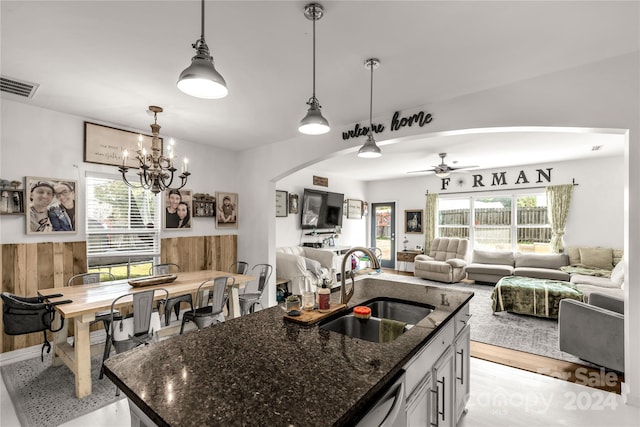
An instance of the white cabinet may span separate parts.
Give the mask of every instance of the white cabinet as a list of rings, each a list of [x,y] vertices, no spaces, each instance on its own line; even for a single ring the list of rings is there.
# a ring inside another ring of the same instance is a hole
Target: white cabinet
[[[467,304],[448,322],[441,329],[411,360],[405,367],[406,372],[405,381],[407,392],[406,408],[407,414],[407,426],[414,427],[423,427],[427,426],[440,427],[454,427],[464,412],[469,398],[469,376],[470,346],[469,305]]]
[[[433,371],[432,393],[433,401],[431,413],[431,421],[430,425],[436,427],[454,427],[456,424],[454,413],[453,396],[454,398],[454,383],[453,379],[454,365],[453,350],[450,346],[434,366]]]
[[[455,355],[455,401],[456,415],[455,419],[457,423],[462,415],[466,412],[466,406],[469,399],[470,389],[469,383],[470,349],[470,326],[466,325],[457,337],[454,343]]]
[[[407,399],[406,407],[407,413],[407,427],[424,427],[429,425],[430,421],[431,405],[430,406],[432,385],[431,378],[431,373],[428,372],[413,392]]]

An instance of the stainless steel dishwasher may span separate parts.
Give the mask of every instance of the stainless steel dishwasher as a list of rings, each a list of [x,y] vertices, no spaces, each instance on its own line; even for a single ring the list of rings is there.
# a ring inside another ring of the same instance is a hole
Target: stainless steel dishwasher
[[[365,415],[358,423],[356,427],[406,427],[407,423],[406,417],[405,400],[405,373],[402,369],[395,381],[384,394],[369,410]]]

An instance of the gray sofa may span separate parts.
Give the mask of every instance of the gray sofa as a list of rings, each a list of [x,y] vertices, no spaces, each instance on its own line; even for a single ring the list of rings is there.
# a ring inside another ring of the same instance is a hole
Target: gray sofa
[[[559,346],[560,350],[574,355],[582,359],[620,372],[624,372],[624,300],[597,293],[592,293],[588,304],[569,299],[561,299],[558,319],[559,331]],[[588,325],[588,333],[579,333],[585,330],[585,325]]]
[[[569,265],[569,257],[564,254],[553,254],[515,253],[508,251],[494,251],[474,250],[471,263],[466,268],[467,278],[477,282],[490,283],[496,283],[503,277],[511,275],[553,280],[570,281],[570,275],[559,268]]]

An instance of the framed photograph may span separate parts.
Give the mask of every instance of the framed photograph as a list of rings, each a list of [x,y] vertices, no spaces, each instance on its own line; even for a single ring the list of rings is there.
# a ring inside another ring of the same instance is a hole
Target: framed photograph
[[[297,194],[290,193],[289,196],[289,213],[292,214],[298,214],[299,210],[299,198]]]
[[[276,206],[276,217],[288,217],[288,195],[287,191],[276,190],[276,200],[275,198]]]
[[[367,216],[368,214],[369,209],[368,208],[368,203],[363,201],[362,204],[362,216]]]
[[[216,200],[216,228],[221,229],[238,229],[238,194],[236,193],[216,192],[215,198]]]
[[[193,213],[192,194],[191,190],[183,189],[178,190],[172,189],[164,190],[164,204],[163,227],[166,230],[178,230],[191,229]]]
[[[405,233],[423,233],[423,210],[405,210]]]
[[[362,200],[348,199],[347,202],[347,218],[353,218],[358,219],[362,218]]]
[[[419,244],[417,244],[415,248],[415,249],[421,253],[423,252],[423,245]]]
[[[26,234],[66,234],[77,233],[77,227],[79,223],[79,201],[76,195],[78,181],[57,178],[26,177],[26,183],[25,192],[28,192],[29,202],[26,212]]]
[[[84,161],[87,162],[107,165],[122,166],[122,156],[123,150],[127,150],[129,154],[126,165],[131,168],[138,169],[139,163],[135,158],[136,152],[140,147],[145,148],[149,153],[151,150],[153,136],[123,130],[89,122],[84,122],[85,126],[84,133]],[[159,138],[161,142],[161,155],[163,149],[162,142],[162,138]],[[141,144],[138,139],[142,136]]]
[[[192,200],[193,208],[192,217],[206,217],[215,218],[215,198],[207,193],[196,193],[192,195]]]

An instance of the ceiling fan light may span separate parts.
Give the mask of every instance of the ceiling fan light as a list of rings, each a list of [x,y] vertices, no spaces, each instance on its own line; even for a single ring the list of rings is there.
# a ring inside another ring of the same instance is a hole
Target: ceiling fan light
[[[449,176],[450,174],[450,172],[446,171],[439,171],[438,173],[437,171],[435,175],[441,178],[444,178]]]
[[[376,158],[382,156],[381,150],[376,144],[376,143],[371,132],[368,135],[367,139],[363,146],[359,149],[358,153],[358,157],[367,158]]]
[[[208,99],[217,99],[225,97],[228,93],[226,82],[222,76],[215,68],[211,59],[207,59],[196,56],[192,60],[192,64],[180,74],[177,86],[181,91],[191,96]]]
[[[318,135],[327,133],[330,129],[329,122],[322,116],[320,104],[315,100],[309,103],[310,106],[307,113],[300,123],[298,128],[299,132],[309,135]]]

